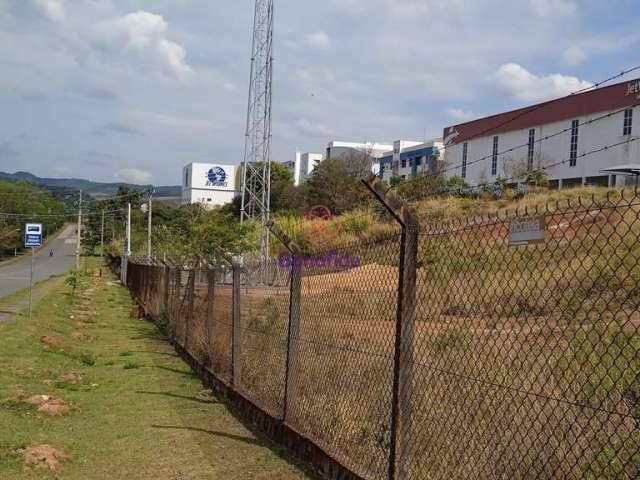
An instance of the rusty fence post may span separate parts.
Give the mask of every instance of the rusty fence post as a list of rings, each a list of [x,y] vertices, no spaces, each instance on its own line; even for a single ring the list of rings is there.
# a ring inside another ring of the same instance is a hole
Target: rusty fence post
[[[292,255],[291,261],[290,284],[289,320],[286,357],[283,416],[283,421],[287,422],[290,406],[295,402],[297,395],[300,348],[301,297],[302,293],[302,262],[300,257],[302,253],[302,249],[283,232],[275,222],[269,221],[268,228],[277,237]]]
[[[216,277],[216,266],[209,264],[207,267],[207,309],[205,323],[205,337],[207,356],[209,364],[207,366],[212,369],[214,364],[213,360],[216,352],[212,345],[212,340],[216,332],[213,326],[214,322],[215,295],[216,293],[215,285]]]
[[[241,270],[243,261],[241,257],[237,256],[230,259],[232,268],[232,344],[231,361],[232,365],[231,376],[231,384],[233,388],[237,388],[241,382],[241,342],[242,338],[241,333],[242,329],[241,320]]]
[[[170,295],[170,280],[171,272],[169,264],[165,261],[163,261],[164,266],[163,267],[163,278],[162,276],[163,283],[162,287],[163,291],[163,302],[165,315],[167,316],[167,321],[168,323],[168,318],[170,314],[170,307],[169,303]]]
[[[413,431],[412,418],[413,377],[416,307],[417,259],[419,236],[419,223],[413,211],[386,189],[377,176],[369,180],[363,180],[366,186],[385,207],[401,227],[398,295],[397,299],[392,406],[390,430],[391,434],[389,454],[388,475],[389,480],[406,480],[410,479],[412,429]]]
[[[187,313],[185,325],[184,342],[184,349],[189,353],[189,345],[191,338],[191,331],[193,324],[196,290],[195,292],[196,274],[198,266],[198,261],[195,261],[189,271],[187,290],[186,294],[188,300],[187,309]]]

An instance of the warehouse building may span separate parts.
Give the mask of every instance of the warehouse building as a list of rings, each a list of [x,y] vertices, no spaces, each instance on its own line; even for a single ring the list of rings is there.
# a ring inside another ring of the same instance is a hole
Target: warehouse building
[[[441,155],[443,151],[443,146],[442,139],[435,139],[427,142],[422,142],[402,140],[395,141],[393,145],[393,149],[384,153],[379,160],[379,170],[377,173],[381,179],[388,181],[395,176],[399,177],[404,180],[414,177],[420,173],[437,174],[442,166]]]
[[[208,208],[212,208],[226,204],[231,202],[235,196],[239,194],[240,174],[240,170],[239,166],[203,163],[192,163],[187,165],[183,168],[182,183],[182,204],[188,204],[199,203]]]
[[[512,183],[523,181],[529,172],[542,168],[547,172],[551,186],[560,188],[579,185],[622,186],[626,178],[603,172],[606,168],[640,163],[640,142],[632,141],[640,131],[639,126],[634,124],[640,102],[640,80],[633,80],[500,114],[445,128],[443,134],[445,149],[445,170],[448,177],[459,175],[472,184],[492,182],[501,177]]]

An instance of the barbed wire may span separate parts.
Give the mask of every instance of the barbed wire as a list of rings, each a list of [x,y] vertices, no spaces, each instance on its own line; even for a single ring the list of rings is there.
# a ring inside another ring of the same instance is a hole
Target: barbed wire
[[[475,164],[492,159],[495,155],[498,157],[530,146],[530,141],[499,152],[495,154],[492,153],[470,161],[462,162],[452,166],[446,167],[436,173],[430,173],[425,176],[429,177],[435,177],[448,172],[458,170],[464,166],[468,167]],[[579,123],[578,127],[589,125],[610,118],[615,115],[621,114],[630,109],[640,106],[640,101],[631,105],[626,106],[620,109]],[[573,127],[567,127],[556,132],[539,138],[532,143],[535,145],[554,138],[571,131]]]
[[[537,169],[545,172],[549,169],[568,163],[575,159],[575,160],[599,153],[640,140],[640,137],[631,137],[622,141],[610,144],[579,154],[572,158],[571,156],[562,160],[542,166]],[[490,187],[523,180],[524,175],[521,174],[510,177],[501,178],[495,181],[479,183],[473,186],[463,187],[471,190],[476,190],[481,191]],[[434,196],[455,193],[459,192],[459,187],[447,187],[442,189],[426,192],[424,197],[419,199],[423,199],[428,196]]]

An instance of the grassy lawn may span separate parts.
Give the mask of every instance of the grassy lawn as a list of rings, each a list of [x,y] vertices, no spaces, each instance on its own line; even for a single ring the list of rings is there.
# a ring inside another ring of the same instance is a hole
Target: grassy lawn
[[[32,321],[21,314],[0,327],[0,426],[0,478],[5,479],[210,479],[300,479],[308,477],[282,457],[277,447],[245,427],[201,385],[151,322],[130,318],[131,302],[127,293],[111,276],[95,277],[96,264],[90,264],[89,275],[82,277],[75,299],[61,278],[51,280],[51,291],[35,305]],[[39,444],[48,444],[70,456],[54,471],[44,468],[26,467],[20,449]],[[35,395],[47,395],[63,401],[70,411],[60,416],[49,416],[24,401]],[[44,335],[49,345],[42,342]]]

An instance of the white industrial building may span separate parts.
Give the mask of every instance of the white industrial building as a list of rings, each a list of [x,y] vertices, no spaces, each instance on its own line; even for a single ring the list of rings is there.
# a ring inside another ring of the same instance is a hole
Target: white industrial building
[[[187,165],[183,168],[182,183],[182,204],[188,204],[199,203],[208,208],[224,205],[231,202],[235,196],[239,194],[239,178],[240,170],[239,166],[203,163],[192,163]]]
[[[377,159],[385,153],[393,148],[393,145],[383,143],[371,142],[354,142],[332,141],[328,144],[326,151],[326,159],[339,159],[353,155],[361,154],[365,154]]]
[[[520,109],[444,128],[446,176],[460,175],[472,184],[492,182],[501,177],[513,184],[525,178],[528,172],[541,168],[546,170],[552,187],[559,188],[578,185],[624,185],[626,178],[604,173],[603,169],[624,165],[640,163],[640,142],[626,142],[636,137],[640,130],[634,123],[640,101],[640,80],[632,80]]]
[[[292,173],[294,181],[294,185],[297,186],[307,181],[310,177],[314,169],[324,160],[324,156],[321,154],[296,152],[295,156],[295,160],[286,162],[284,164]]]
[[[421,173],[437,174],[442,164],[441,159],[444,147],[442,139],[436,139],[426,142],[399,140],[394,142],[392,150],[383,153],[379,160],[379,168],[376,174],[382,179],[388,181],[395,176],[399,177],[404,180],[413,177]]]

